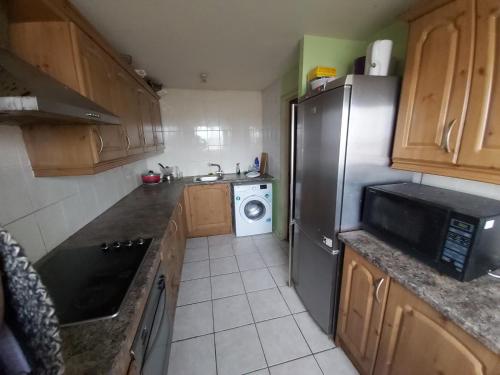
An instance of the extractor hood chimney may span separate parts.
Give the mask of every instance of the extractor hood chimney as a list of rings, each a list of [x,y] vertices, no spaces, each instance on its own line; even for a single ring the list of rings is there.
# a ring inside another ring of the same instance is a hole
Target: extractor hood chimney
[[[102,125],[109,124],[120,124],[120,119],[80,94],[49,76],[30,64],[17,57],[8,50],[8,33],[7,0],[0,0],[0,123],[17,124],[98,124]]]

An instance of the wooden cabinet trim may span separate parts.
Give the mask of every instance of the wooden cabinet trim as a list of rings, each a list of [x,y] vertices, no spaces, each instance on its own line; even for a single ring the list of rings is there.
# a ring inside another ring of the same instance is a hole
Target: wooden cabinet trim
[[[432,12],[445,5],[453,1],[454,0],[427,0],[423,1],[420,1],[398,17],[402,20],[410,22],[427,14]]]

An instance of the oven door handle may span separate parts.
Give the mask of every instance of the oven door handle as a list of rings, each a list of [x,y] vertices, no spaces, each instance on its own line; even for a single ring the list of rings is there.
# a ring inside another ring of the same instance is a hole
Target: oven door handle
[[[152,349],[158,338],[163,324],[167,308],[167,299],[165,283],[164,276],[160,282],[159,288],[161,289],[160,298],[164,297],[164,301],[163,306],[157,331],[155,333],[153,338],[151,339],[153,332],[150,332],[149,340],[146,347],[144,358],[142,362],[140,370],[140,374],[142,374],[143,369],[152,351]],[[157,306],[155,317],[150,328],[154,327],[159,306]]]

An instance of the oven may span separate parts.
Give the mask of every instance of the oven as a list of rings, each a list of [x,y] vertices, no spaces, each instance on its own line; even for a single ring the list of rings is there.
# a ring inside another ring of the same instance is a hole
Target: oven
[[[167,296],[162,264],[160,262],[153,285],[149,294],[140,324],[133,342],[130,354],[132,359],[129,373],[146,375],[161,374],[165,373],[167,369],[171,326],[169,322]]]

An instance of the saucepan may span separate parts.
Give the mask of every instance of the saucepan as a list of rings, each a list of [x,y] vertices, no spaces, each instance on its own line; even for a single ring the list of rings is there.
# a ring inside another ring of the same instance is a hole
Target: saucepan
[[[148,184],[155,184],[160,182],[161,180],[161,174],[159,173],[155,173],[155,172],[151,170],[141,175],[143,183]]]

